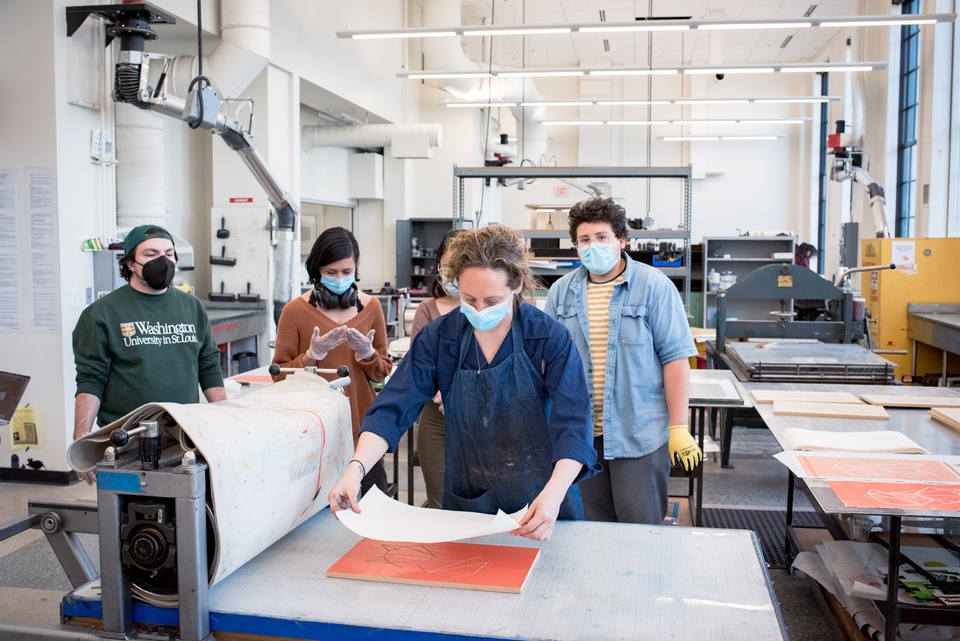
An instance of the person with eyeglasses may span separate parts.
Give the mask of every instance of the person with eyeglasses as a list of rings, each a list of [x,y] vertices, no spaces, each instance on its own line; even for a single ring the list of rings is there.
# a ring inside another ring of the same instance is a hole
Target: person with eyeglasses
[[[582,363],[568,331],[521,296],[534,292],[537,284],[525,259],[526,243],[517,233],[501,224],[459,232],[450,242],[446,277],[459,287],[461,306],[420,329],[409,350],[365,416],[355,456],[328,496],[332,512],[348,508],[358,513],[359,482],[366,467],[397,446],[399,439],[438,391],[442,394],[445,417],[445,462],[443,508],[493,514],[499,509],[509,514],[530,506],[511,534],[541,541],[549,539],[557,519],[583,519],[583,510],[576,482],[597,472],[591,432],[591,415]]]
[[[444,475],[444,419],[441,393],[438,392],[430,402],[425,403],[417,422],[416,435],[417,451],[427,494],[427,505],[432,508],[442,508]],[[417,306],[410,333],[411,342],[424,326],[457,308],[460,304],[459,291],[456,284],[448,277],[450,257],[449,246],[451,239],[462,230],[455,229],[447,232],[443,237],[437,249],[437,272],[430,288],[431,298],[426,299]]]
[[[587,520],[656,524],[662,524],[667,508],[670,464],[692,471],[702,460],[702,453],[688,431],[689,357],[697,354],[677,288],[661,271],[633,260],[624,250],[627,240],[627,219],[625,209],[610,198],[592,198],[574,205],[569,212],[569,234],[577,249],[582,266],[557,280],[549,291],[544,311],[569,329],[582,357],[592,405],[594,442],[604,471],[580,483]]]

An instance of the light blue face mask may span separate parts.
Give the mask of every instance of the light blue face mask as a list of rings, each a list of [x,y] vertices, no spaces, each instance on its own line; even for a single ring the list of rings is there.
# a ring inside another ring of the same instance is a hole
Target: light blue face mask
[[[460,307],[461,311],[473,327],[479,331],[487,331],[497,326],[510,313],[513,302],[513,295],[506,300],[500,303],[486,308],[480,311],[464,301],[461,301]]]
[[[587,247],[578,250],[581,262],[592,274],[602,275],[611,271],[617,264],[620,258],[619,246],[615,250],[613,244],[591,242]]]
[[[331,277],[333,276],[322,275],[321,280],[321,285],[322,285],[332,292],[338,295],[342,294],[356,282],[355,274],[351,274],[341,278]]]
[[[460,293],[459,288],[457,282],[453,280],[449,280],[442,276],[441,277],[441,285],[444,291],[449,295],[455,298],[460,299]]]

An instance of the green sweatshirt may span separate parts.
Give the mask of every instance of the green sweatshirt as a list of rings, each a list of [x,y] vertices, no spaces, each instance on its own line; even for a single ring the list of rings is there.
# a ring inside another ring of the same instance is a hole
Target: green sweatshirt
[[[172,287],[160,295],[144,294],[127,285],[98,300],[82,312],[73,333],[73,344],[76,367],[77,393],[89,393],[102,399],[97,424],[105,425],[146,403],[155,402],[195,403],[199,401],[198,384],[203,389],[223,386],[219,351],[213,338],[207,314],[200,300]]]

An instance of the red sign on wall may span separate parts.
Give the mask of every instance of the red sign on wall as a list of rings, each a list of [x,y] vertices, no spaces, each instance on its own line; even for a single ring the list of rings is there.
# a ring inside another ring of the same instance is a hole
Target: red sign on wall
[[[231,204],[238,203],[253,203],[253,197],[232,197],[228,199]]]
[[[567,187],[561,186],[559,187],[555,187],[555,197],[566,197],[567,195]]]

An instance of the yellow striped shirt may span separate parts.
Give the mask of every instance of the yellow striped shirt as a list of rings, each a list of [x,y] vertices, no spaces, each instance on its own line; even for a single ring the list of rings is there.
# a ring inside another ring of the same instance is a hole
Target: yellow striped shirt
[[[602,427],[603,415],[603,401],[606,367],[610,302],[615,286],[624,282],[623,274],[609,282],[598,284],[587,281],[587,307],[589,331],[589,348],[593,372],[593,385],[594,435],[600,437],[603,433]]]

